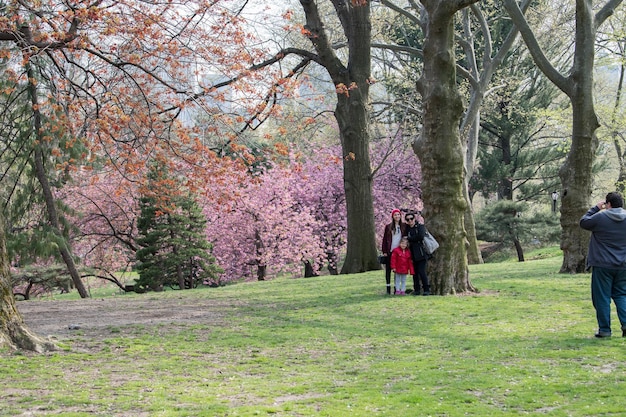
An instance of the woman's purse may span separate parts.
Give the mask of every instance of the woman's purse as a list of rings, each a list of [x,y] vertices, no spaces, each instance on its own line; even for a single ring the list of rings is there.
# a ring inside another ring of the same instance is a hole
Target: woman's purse
[[[426,229],[425,235],[423,241],[423,247],[426,254],[431,255],[436,251],[439,246],[439,244],[433,236]]]

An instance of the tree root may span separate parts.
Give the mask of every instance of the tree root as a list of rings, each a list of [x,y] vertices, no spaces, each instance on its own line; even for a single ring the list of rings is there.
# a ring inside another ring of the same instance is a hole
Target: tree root
[[[43,353],[58,350],[57,346],[53,343],[33,334],[23,323],[9,322],[4,326],[4,329],[0,330],[0,346],[7,347],[12,350],[24,350],[39,353]]]

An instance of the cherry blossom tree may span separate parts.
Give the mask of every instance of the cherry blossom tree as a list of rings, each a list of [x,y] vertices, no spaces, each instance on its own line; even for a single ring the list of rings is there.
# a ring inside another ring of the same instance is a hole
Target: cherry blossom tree
[[[218,206],[206,201],[205,211],[208,219],[207,233],[209,241],[213,242],[215,258],[225,271],[223,280],[251,279],[264,280],[270,275],[274,275],[282,272],[294,274],[301,270],[305,262],[318,266],[324,254],[314,231],[321,227],[309,207],[300,205],[294,197],[294,189],[298,187],[294,172],[290,167],[276,164],[258,176],[257,181],[239,184],[237,188],[232,188],[230,200]]]
[[[235,170],[229,181],[214,183],[212,192],[201,201],[208,219],[207,237],[214,245],[214,253],[219,264],[226,271],[215,284],[243,279],[263,279],[281,272],[301,276],[303,266],[310,266],[312,274],[327,266],[331,274],[338,273],[338,264],[346,249],[345,199],[343,189],[341,147],[321,145],[313,152],[290,153],[285,157],[266,158],[267,169],[257,168],[247,177],[238,177]],[[134,253],[136,249],[137,187],[112,170],[108,175],[84,172],[82,181],[75,180],[72,187],[66,187],[64,197],[76,213],[81,213],[73,220],[81,232],[75,239],[75,245],[84,265],[100,271],[99,276],[113,281],[119,271],[126,270],[135,262]],[[375,142],[373,148],[375,157],[373,189],[376,211],[376,224],[380,230],[387,221],[390,208],[421,209],[420,190],[420,165],[408,143],[397,136],[388,136]],[[126,192],[120,192],[123,183],[127,186]]]
[[[136,220],[139,214],[138,201],[139,194],[137,184],[124,178],[118,170],[107,168],[96,172],[90,169],[84,169],[56,194],[56,198],[63,201],[71,208],[74,215],[68,218],[75,228],[72,236],[72,246],[82,265],[97,277],[110,281],[122,289],[126,289],[126,280],[122,274],[131,270],[135,260],[135,253],[138,247],[135,240],[137,236]]]
[[[343,191],[341,149],[337,146],[321,147],[308,157],[292,155],[288,165],[275,165],[260,176],[258,184],[248,184],[232,191],[233,198],[221,208],[212,207],[206,209],[210,219],[209,236],[214,243],[214,253],[221,266],[226,269],[225,280],[247,278],[266,279],[269,267],[299,276],[303,264],[309,265],[315,274],[326,265],[331,274],[338,273],[338,264],[346,249],[347,229],[345,213],[345,195]],[[376,165],[373,187],[377,224],[381,232],[378,237],[382,237],[382,227],[388,221],[390,208],[399,207],[417,211],[422,208],[420,196],[420,165],[409,144],[391,136],[376,143],[373,147]]]
[[[345,195],[343,187],[342,174],[341,150],[338,146],[319,149],[314,156],[299,163],[297,167],[297,173],[298,185],[294,189],[295,198],[300,206],[305,208],[311,212],[318,224],[317,228],[313,232],[324,252],[325,260],[329,271],[333,276],[339,272],[339,262],[347,241],[347,233]],[[323,265],[318,265],[319,269]]]

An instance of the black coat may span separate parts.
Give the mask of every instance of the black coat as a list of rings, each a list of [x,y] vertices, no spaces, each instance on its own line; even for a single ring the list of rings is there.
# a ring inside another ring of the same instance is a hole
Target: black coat
[[[426,229],[424,225],[418,223],[408,229],[407,235],[412,256],[414,261],[417,262],[429,259],[431,257],[424,251],[423,244],[424,237],[426,233]]]

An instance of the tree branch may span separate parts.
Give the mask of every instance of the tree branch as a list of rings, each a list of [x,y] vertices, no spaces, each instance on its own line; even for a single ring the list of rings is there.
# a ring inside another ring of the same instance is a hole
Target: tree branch
[[[398,6],[394,3],[388,0],[380,0],[380,3],[406,18],[418,26],[422,27],[420,19],[414,14],[408,10],[405,9]]]
[[[564,76],[551,64],[545,55],[535,36],[518,5],[516,0],[504,0],[504,5],[509,15],[521,34],[536,64],[545,75],[562,91],[570,97],[572,94],[571,87]]]
[[[414,56],[421,57],[423,56],[423,52],[421,49],[403,45],[384,44],[380,43],[373,43],[370,45],[374,48],[393,51],[400,52],[404,52]]]
[[[617,7],[621,4],[623,0],[609,0],[597,13],[595,16],[594,23],[596,29],[599,28],[606,19],[612,15]]]

